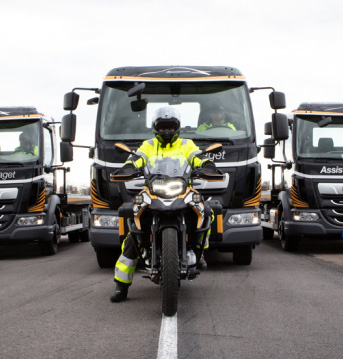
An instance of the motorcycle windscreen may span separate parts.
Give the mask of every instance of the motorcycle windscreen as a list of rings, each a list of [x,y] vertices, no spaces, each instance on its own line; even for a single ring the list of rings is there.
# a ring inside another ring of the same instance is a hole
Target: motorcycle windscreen
[[[169,157],[155,156],[151,156],[149,159],[146,167],[150,174],[158,174],[165,175],[171,177],[181,177],[185,173],[189,173],[191,169],[186,158],[182,155],[175,155]]]

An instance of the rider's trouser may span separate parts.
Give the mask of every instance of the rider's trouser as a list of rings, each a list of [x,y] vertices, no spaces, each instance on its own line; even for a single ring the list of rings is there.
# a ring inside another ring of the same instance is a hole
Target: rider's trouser
[[[133,275],[138,261],[138,257],[136,249],[134,244],[134,240],[130,232],[125,239],[122,244],[122,252],[116,263],[114,273],[114,281],[124,283],[130,285],[133,279]]]
[[[114,273],[114,281],[123,283],[129,285],[132,283],[133,277],[138,260],[137,250],[136,250],[133,237],[130,232],[125,239],[122,244],[122,252],[116,263]],[[205,241],[204,249],[207,249],[209,246],[209,238],[211,231],[211,226],[206,234],[202,234],[201,243],[204,239]],[[214,219],[214,215],[212,210],[212,214],[211,223],[212,223]],[[200,244],[196,246],[200,250]]]

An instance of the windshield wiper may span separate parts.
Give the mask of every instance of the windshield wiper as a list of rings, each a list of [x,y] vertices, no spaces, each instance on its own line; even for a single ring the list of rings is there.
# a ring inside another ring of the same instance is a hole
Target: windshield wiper
[[[204,141],[214,143],[227,143],[233,145],[235,144],[233,140],[226,138],[206,138],[200,137],[202,138],[192,138],[193,141]]]
[[[24,167],[24,164],[20,162],[0,162],[0,166],[7,167],[5,168],[14,167]]]

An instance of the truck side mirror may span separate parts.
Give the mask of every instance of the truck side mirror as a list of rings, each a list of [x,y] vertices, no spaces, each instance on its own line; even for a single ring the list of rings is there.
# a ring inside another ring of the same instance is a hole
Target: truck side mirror
[[[286,103],[285,94],[282,92],[281,92],[274,91],[270,93],[269,98],[271,108],[276,110],[279,109],[283,109],[286,107]]]
[[[265,122],[264,129],[264,134],[268,136],[272,136],[272,122],[267,122],[266,124]]]
[[[72,145],[68,142],[63,142],[63,140],[60,144],[60,159],[62,163],[67,162],[69,162],[73,161],[73,149]]]
[[[272,115],[272,136],[275,141],[279,141],[288,139],[289,135],[288,119],[286,115],[284,114],[279,113],[275,113],[273,114]]]
[[[60,135],[62,141],[71,142],[75,141],[76,129],[76,115],[72,114],[68,114],[68,115],[63,116],[62,121]]]
[[[74,92],[69,92],[64,95],[64,107],[63,105],[64,110],[68,110],[72,111],[76,109],[78,105],[79,99],[79,94],[78,94]]]
[[[264,145],[263,152],[264,158],[269,159],[273,159],[275,156],[275,142],[273,138],[269,138],[264,140]]]

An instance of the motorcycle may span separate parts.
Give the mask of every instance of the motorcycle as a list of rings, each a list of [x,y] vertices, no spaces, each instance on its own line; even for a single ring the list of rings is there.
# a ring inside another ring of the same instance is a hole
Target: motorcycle
[[[195,180],[200,179],[208,181],[224,181],[224,175],[220,173],[205,174],[203,169],[188,164],[187,160],[182,154],[169,157],[151,156],[144,167],[129,174],[121,174],[119,170],[110,175],[110,181],[115,182],[125,182],[144,177],[143,182],[140,186],[145,188],[136,195],[133,202],[123,203],[119,210],[119,233],[121,241],[125,239],[127,233],[131,231],[139,258],[144,264],[149,274],[147,277],[153,282],[160,285],[162,290],[162,312],[167,316],[172,316],[177,312],[178,302],[178,292],[182,279],[194,280],[198,275],[197,267],[203,252],[209,230],[211,226],[212,212],[210,205],[205,201],[200,193],[193,188],[196,184]],[[131,154],[140,157],[125,145],[118,142],[115,147],[118,152]],[[221,144],[215,144],[198,154],[215,153],[221,150]]]

